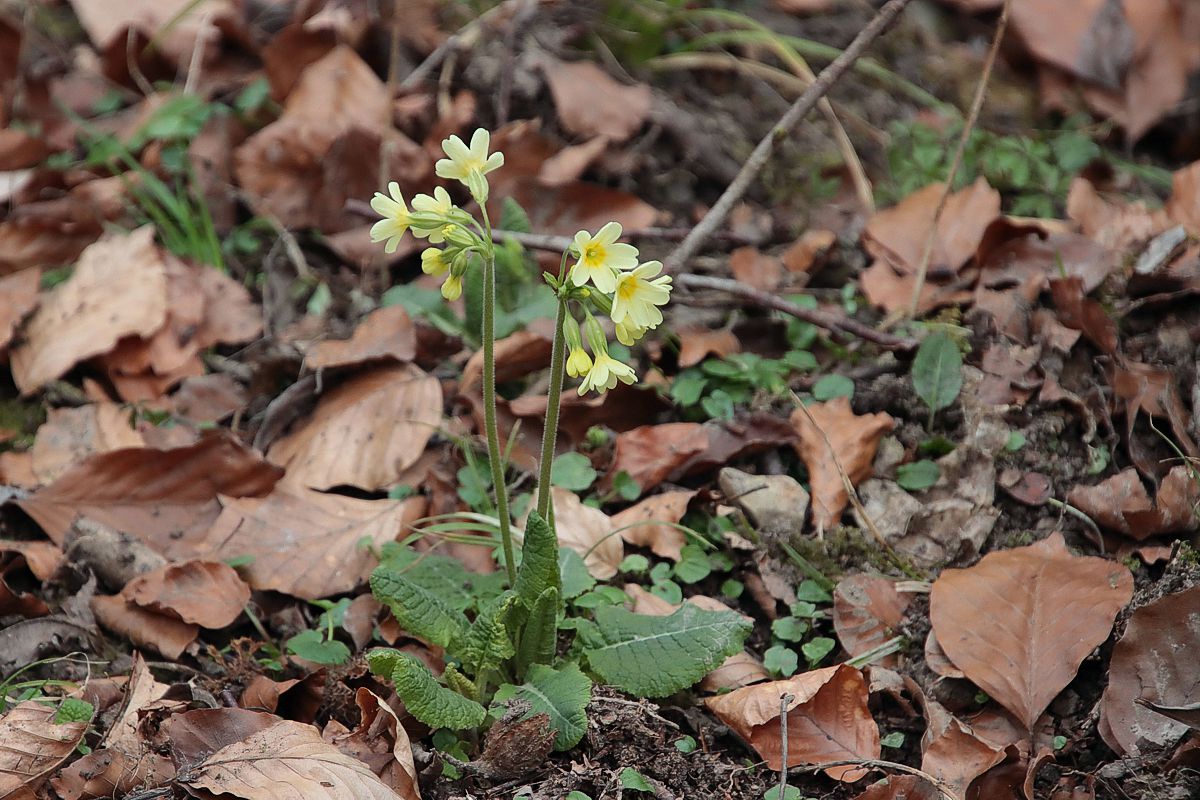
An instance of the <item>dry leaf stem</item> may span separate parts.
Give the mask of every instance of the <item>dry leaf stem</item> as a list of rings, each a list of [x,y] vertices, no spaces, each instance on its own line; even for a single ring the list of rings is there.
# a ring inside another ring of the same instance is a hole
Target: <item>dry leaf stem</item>
[[[908,311],[910,319],[917,316],[921,294],[925,285],[928,270],[937,236],[937,229],[963,160],[967,143],[977,123],[991,75],[1008,22],[1011,0],[1005,0],[1002,9],[993,40],[986,56],[972,104],[958,140],[952,162],[945,180],[944,186],[927,233],[918,267]]]

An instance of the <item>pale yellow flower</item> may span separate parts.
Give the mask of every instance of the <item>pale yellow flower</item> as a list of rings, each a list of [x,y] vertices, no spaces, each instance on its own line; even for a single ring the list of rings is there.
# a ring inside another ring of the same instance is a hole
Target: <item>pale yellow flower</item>
[[[467,186],[477,201],[484,202],[487,197],[487,183],[484,175],[502,166],[504,162],[504,154],[497,152],[489,155],[490,135],[488,131],[481,128],[474,131],[469,147],[455,134],[442,141],[442,148],[448,158],[437,161],[435,165],[435,171],[438,176],[447,179],[458,180]]]
[[[571,348],[566,364],[566,373],[572,377],[581,377],[591,369],[593,365],[592,360],[582,346]]]
[[[628,272],[621,273],[616,280],[611,317],[615,323],[644,329],[657,326],[664,319],[658,306],[665,305],[669,300],[671,288],[671,276],[654,277],[662,271],[662,262],[649,261]]]
[[[411,216],[397,182],[389,182],[388,189],[390,196],[377,192],[371,200],[371,208],[384,219],[373,224],[370,230],[370,237],[373,242],[385,241],[385,253],[395,253],[400,240],[410,226]]]
[[[450,263],[446,260],[444,251],[437,248],[428,248],[423,251],[421,257],[422,265],[422,271],[426,274],[438,276],[446,273],[450,267]]]
[[[626,346],[631,346],[643,337],[648,328],[638,326],[626,321],[615,324],[615,331],[617,340],[622,344]]]
[[[616,241],[622,234],[622,226],[615,221],[605,224],[594,236],[585,231],[578,231],[574,238],[574,249],[580,257],[571,271],[571,279],[576,286],[582,286],[590,280],[600,291],[608,293],[615,290],[618,270],[634,267],[637,263],[638,251],[634,246]]]
[[[578,390],[580,396],[591,390],[603,392],[613,389],[619,381],[626,384],[633,384],[636,380],[636,374],[632,368],[622,362],[611,357],[607,352],[602,351],[595,354],[595,358],[592,366],[585,376]]]
[[[412,229],[415,236],[428,239],[432,244],[444,243],[446,235],[453,226],[443,224],[449,217],[454,208],[453,202],[445,188],[439,186],[434,188],[432,196],[421,194],[414,196],[412,200],[412,208],[415,216],[419,214],[426,218],[435,218],[440,221],[436,227],[425,227],[417,224],[420,220],[413,219]]]
[[[449,301],[457,300],[462,294],[463,289],[461,276],[450,274],[445,280],[441,287],[441,293],[444,298]]]

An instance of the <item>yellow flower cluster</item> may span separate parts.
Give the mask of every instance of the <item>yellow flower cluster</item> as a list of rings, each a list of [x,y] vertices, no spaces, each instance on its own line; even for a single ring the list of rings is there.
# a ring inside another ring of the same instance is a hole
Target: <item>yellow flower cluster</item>
[[[595,316],[596,311],[612,318],[617,340],[629,347],[664,320],[660,307],[670,301],[671,277],[661,276],[662,264],[656,260],[640,263],[637,247],[619,241],[623,228],[616,221],[605,224],[594,234],[579,230],[568,252],[576,259],[563,281],[548,280],[571,309],[561,332],[569,349],[565,367],[569,376],[582,378],[579,393],[608,391],[620,382],[631,384],[637,379],[634,370],[609,354],[607,336]],[[455,205],[444,187],[435,188],[432,195],[415,195],[410,210],[396,182],[388,184],[388,194],[376,193],[370,205],[382,218],[371,227],[371,240],[384,243],[385,252],[394,253],[405,232],[443,246],[426,248],[421,254],[422,270],[427,274],[444,277],[440,293],[449,301],[462,295],[463,279],[473,254],[491,258],[490,227],[486,231],[472,216]],[[503,153],[489,153],[490,137],[486,129],[475,130],[469,145],[453,135],[441,143],[447,158],[437,161],[435,171],[439,177],[461,181],[481,208],[488,198],[487,174],[504,165]],[[583,313],[582,327],[575,315],[575,308]]]
[[[669,301],[672,278],[660,275],[663,265],[656,260],[639,264],[639,251],[632,245],[618,242],[623,229],[618,222],[609,222],[593,235],[581,230],[575,235],[572,250],[577,259],[570,272],[569,283],[580,289],[591,283],[598,292],[585,291],[590,304],[607,313],[613,321],[618,341],[629,347],[664,320],[660,308]],[[568,318],[564,331],[569,349],[567,371],[570,376],[584,378],[578,391],[581,395],[590,390],[605,391],[614,388],[618,381],[630,384],[637,378],[631,367],[609,356],[606,336],[586,303],[582,338],[575,317]],[[592,355],[584,350],[584,338]]]

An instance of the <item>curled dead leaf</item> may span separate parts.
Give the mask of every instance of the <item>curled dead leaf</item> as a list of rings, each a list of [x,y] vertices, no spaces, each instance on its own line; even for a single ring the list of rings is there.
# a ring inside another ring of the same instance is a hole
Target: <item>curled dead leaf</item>
[[[151,572],[140,575],[128,583],[120,594],[126,600],[144,608],[210,629],[220,629],[232,624],[241,614],[251,595],[250,588],[232,567],[221,561],[191,560],[186,562],[169,564]]]
[[[305,360],[307,367],[314,370],[334,367],[354,365],[377,359],[389,359],[401,362],[413,361],[416,351],[416,329],[406,310],[400,305],[376,309],[361,321],[349,340],[328,340],[317,343],[308,353]]]
[[[896,591],[895,582],[884,577],[861,574],[842,578],[833,591],[833,623],[840,644],[852,657],[861,655],[882,644],[893,635],[893,631],[901,622],[911,597]],[[877,662],[886,666],[896,661],[893,655]]]

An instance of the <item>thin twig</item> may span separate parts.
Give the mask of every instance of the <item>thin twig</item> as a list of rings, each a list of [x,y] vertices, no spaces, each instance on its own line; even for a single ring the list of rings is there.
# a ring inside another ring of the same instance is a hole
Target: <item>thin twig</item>
[[[890,0],[859,34],[840,56],[827,66],[758,144],[733,181],[714,205],[684,240],[664,261],[667,272],[678,272],[717,228],[724,223],[729,214],[770,159],[777,140],[788,134],[828,92],[834,84],[865,51],[870,44],[883,32],[911,0]]]
[[[962,162],[970,135],[977,123],[989,81],[1007,25],[1012,0],[1004,0],[994,37],[985,59],[979,82],[967,117],[964,123],[948,173],[926,237],[908,310],[910,319],[918,315],[920,301],[937,236],[937,229]]]
[[[788,768],[788,708],[795,695],[785,693],[780,698],[781,755],[780,776],[779,789],[777,795],[778,800],[784,800],[786,795]]]
[[[748,301],[758,306],[780,311],[829,331],[845,333],[871,342],[889,350],[910,351],[918,346],[917,340],[880,331],[853,319],[799,306],[777,295],[762,291],[732,279],[683,273],[674,276],[674,286],[686,290],[702,289],[722,292]],[[560,253],[572,244],[570,237],[542,234],[529,234],[495,229],[493,233],[498,241],[515,241],[526,247]]]

